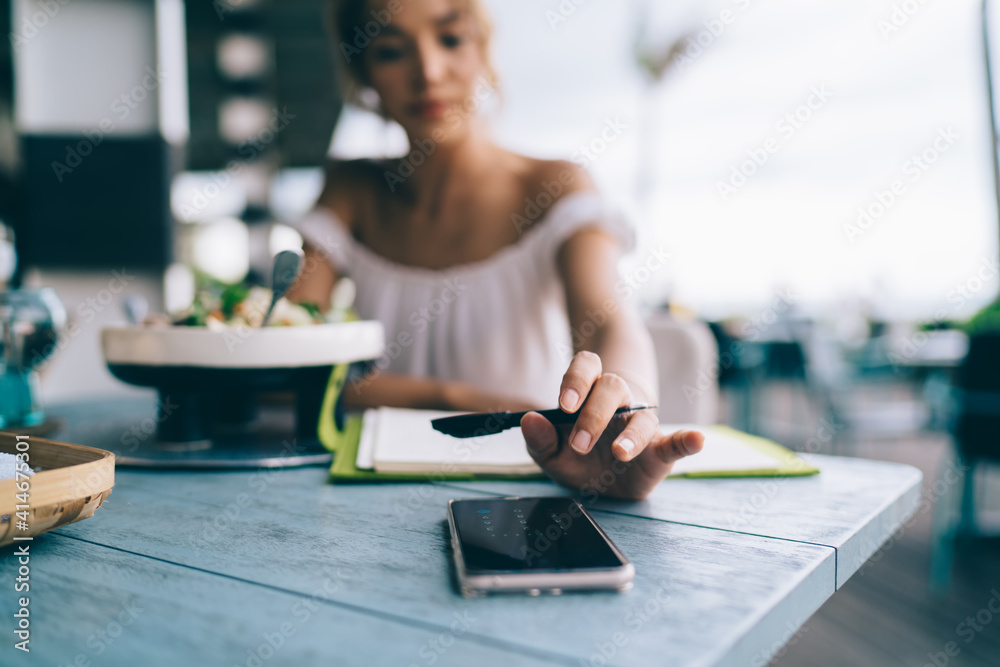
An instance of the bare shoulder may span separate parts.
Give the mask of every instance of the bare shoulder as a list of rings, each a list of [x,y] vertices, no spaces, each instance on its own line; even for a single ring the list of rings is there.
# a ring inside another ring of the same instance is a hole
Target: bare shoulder
[[[519,193],[516,199],[520,213],[516,218],[518,231],[522,232],[545,219],[545,213],[555,204],[568,195],[584,191],[596,191],[596,187],[591,176],[584,167],[566,160],[543,160],[511,153],[509,155],[517,181]]]
[[[552,194],[552,205],[561,198],[579,192],[598,192],[598,189],[588,169],[574,162],[565,160],[534,160],[534,195],[530,194],[542,209],[546,194]],[[567,263],[572,263],[584,268],[606,265],[608,261],[615,262],[620,252],[617,240],[606,231],[593,227],[584,227],[575,232],[562,243],[557,258],[563,270],[567,270]],[[554,191],[559,191],[558,197]]]
[[[324,186],[317,203],[331,209],[349,228],[354,229],[358,223],[359,218],[372,199],[384,169],[378,162],[370,159],[356,159],[352,160],[330,160],[324,166]]]
[[[527,195],[534,197],[545,191],[556,200],[569,194],[582,191],[596,191],[596,186],[591,175],[583,166],[568,160],[543,160],[526,157],[528,178],[526,184]]]

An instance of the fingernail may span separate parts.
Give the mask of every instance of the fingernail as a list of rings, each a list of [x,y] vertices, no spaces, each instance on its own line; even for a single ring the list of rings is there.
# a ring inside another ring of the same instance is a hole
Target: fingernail
[[[618,445],[630,459],[636,447],[635,443],[628,438],[623,438],[616,442]]]
[[[591,436],[588,432],[581,430],[573,437],[571,444],[572,448],[579,453],[583,454],[586,453],[588,447],[591,441]]]
[[[573,389],[564,390],[560,399],[560,403],[563,408],[568,411],[574,410],[579,400],[579,395],[577,391]]]

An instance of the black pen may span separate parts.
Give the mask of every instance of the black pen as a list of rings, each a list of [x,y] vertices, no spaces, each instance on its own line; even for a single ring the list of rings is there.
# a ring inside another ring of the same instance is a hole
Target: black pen
[[[513,412],[476,413],[438,418],[431,421],[432,427],[438,431],[456,438],[468,438],[495,434],[520,425],[521,418],[530,412],[536,412],[555,425],[574,424],[580,412],[568,413],[558,408],[544,410]],[[620,407],[613,415],[620,416],[640,410],[655,409],[657,406],[645,405]]]

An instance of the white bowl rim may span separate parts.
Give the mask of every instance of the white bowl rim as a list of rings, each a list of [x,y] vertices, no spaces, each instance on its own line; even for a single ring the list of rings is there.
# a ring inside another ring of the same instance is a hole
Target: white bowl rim
[[[369,320],[296,326],[267,327],[262,329],[236,328],[216,332],[203,327],[111,325],[101,329],[101,347],[105,363],[119,365],[169,366],[191,366],[215,368],[283,368],[327,365],[374,359],[382,353],[384,346],[384,328],[380,322]]]

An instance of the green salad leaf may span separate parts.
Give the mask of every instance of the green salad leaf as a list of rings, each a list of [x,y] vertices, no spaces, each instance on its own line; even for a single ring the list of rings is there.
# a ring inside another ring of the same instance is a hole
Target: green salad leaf
[[[221,294],[221,311],[226,318],[232,317],[235,313],[236,308],[242,301],[246,299],[251,289],[249,285],[244,284],[226,285]]]

